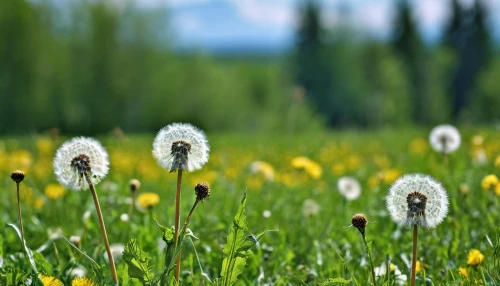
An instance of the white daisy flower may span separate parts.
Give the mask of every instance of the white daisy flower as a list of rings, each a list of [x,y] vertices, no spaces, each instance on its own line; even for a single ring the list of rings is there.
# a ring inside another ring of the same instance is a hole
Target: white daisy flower
[[[408,226],[417,225],[426,228],[433,228],[443,221],[448,211],[448,198],[445,190],[440,183],[428,175],[418,174],[410,174],[399,178],[390,188],[386,198],[387,208],[393,220],[397,223]]]
[[[87,189],[88,185],[84,176],[88,175],[90,180],[94,184],[99,183],[107,174],[109,170],[109,158],[106,151],[99,142],[91,138],[85,137],[76,137],[64,143],[57,151],[53,163],[54,171],[60,184],[70,189],[77,190]]]
[[[358,198],[361,194],[361,187],[360,183],[354,178],[345,176],[339,179],[337,185],[339,191],[341,195],[345,197],[348,200],[354,200]]]
[[[194,171],[200,169],[208,161],[210,148],[206,137],[203,131],[192,125],[185,123],[173,123],[161,129],[155,138],[153,144],[153,154],[160,166],[173,172],[177,170],[181,170]]]
[[[439,125],[432,129],[429,138],[430,144],[435,151],[440,152],[446,154],[451,153],[458,149],[461,143],[461,137],[458,129],[451,125]]]

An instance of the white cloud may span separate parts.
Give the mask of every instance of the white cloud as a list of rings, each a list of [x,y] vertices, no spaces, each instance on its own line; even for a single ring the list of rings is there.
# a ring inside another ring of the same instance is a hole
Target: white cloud
[[[421,28],[425,31],[431,31],[437,27],[441,27],[447,19],[451,16],[451,12],[449,8],[450,2],[448,1],[424,0],[414,1],[413,9],[414,8],[413,12],[416,20]]]
[[[275,1],[267,0],[269,1],[255,0],[241,0],[232,2],[236,7],[239,14],[246,20],[256,25],[276,29],[281,29],[293,27],[296,23],[297,18],[296,15],[296,7],[292,2],[286,1]]]

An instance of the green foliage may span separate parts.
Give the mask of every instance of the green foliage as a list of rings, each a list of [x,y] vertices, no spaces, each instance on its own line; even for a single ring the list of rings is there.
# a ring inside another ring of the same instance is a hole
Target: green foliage
[[[131,239],[126,245],[123,254],[123,260],[127,263],[128,269],[128,275],[132,278],[138,279],[143,285],[153,285],[153,280],[154,276],[151,272],[152,267],[148,265],[150,258],[148,254],[142,251],[142,250],[138,245],[136,239]]]
[[[221,285],[226,286],[233,285],[237,280],[239,275],[243,272],[248,256],[252,254],[250,249],[255,246],[260,239],[266,232],[262,233],[256,236],[247,234],[248,230],[247,218],[245,214],[245,208],[247,196],[247,192],[246,191],[233,221],[233,225],[229,235],[227,238],[227,242],[223,249],[224,257],[222,264],[221,273],[220,272],[221,277],[216,281],[216,285]]]
[[[324,286],[334,286],[343,285],[347,285],[352,281],[342,278],[330,278],[324,282],[319,285]]]

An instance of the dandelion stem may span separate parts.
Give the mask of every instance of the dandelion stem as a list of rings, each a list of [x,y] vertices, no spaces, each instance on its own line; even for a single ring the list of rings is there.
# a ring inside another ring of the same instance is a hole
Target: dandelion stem
[[[373,261],[372,257],[371,250],[368,245],[366,240],[365,235],[363,232],[362,235],[363,241],[367,249],[368,254],[370,262],[373,285],[376,285],[376,279],[374,269]]]
[[[85,175],[86,180],[90,188],[93,198],[100,225],[101,229],[101,233],[102,233],[109,261],[112,277],[115,283],[115,285],[118,285],[118,280],[114,261],[110,248],[106,231],[105,225],[103,219],[98,197],[93,184],[90,178],[88,173],[84,173]]]
[[[181,191],[182,173],[182,169],[178,169],[177,172],[178,172],[177,185],[176,194],[175,223],[174,244],[175,248],[173,249],[177,249],[179,237],[180,223],[180,211]],[[174,273],[174,278],[178,285],[179,281],[180,271],[181,251],[179,250]]]
[[[23,226],[21,213],[20,202],[20,193],[19,182],[16,182],[17,188],[17,201],[18,213],[20,228],[22,243],[23,251],[25,248],[25,243]]]
[[[414,224],[413,229],[413,243],[412,260],[411,277],[410,281],[410,285],[413,286],[415,285],[416,271],[417,251],[417,246],[418,240],[417,236],[418,232],[418,228],[417,224]]]
[[[189,222],[194,211],[197,205],[197,204],[201,201],[197,199],[194,204],[190,211],[183,227],[181,231],[181,237],[186,232]]]

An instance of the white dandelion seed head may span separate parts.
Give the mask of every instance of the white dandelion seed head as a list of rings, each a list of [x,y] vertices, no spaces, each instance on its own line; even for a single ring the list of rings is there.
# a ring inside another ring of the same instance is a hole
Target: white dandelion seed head
[[[453,152],[458,149],[461,143],[461,137],[458,129],[451,125],[440,125],[433,128],[430,134],[429,138],[430,144],[435,151],[447,154]]]
[[[94,139],[86,137],[76,137],[64,143],[57,151],[53,163],[54,172],[60,184],[72,190],[77,190],[87,189],[88,185],[84,176],[81,172],[83,167],[88,167],[91,182],[95,184],[99,183],[107,174],[109,170],[109,158],[107,153],[103,146],[97,141]],[[75,158],[81,158],[76,161]]]
[[[159,165],[165,169],[170,169],[171,172],[178,170],[194,171],[200,169],[208,161],[210,148],[206,137],[203,131],[192,125],[187,123],[173,123],[161,129],[158,133],[153,142],[153,155],[156,159]]]
[[[354,178],[345,176],[339,179],[337,183],[337,186],[340,193],[343,196],[348,200],[356,200],[361,194],[361,187],[360,183]]]
[[[411,226],[415,224],[425,228],[433,228],[443,221],[448,211],[448,198],[445,190],[441,184],[430,176],[422,174],[411,174],[400,177],[390,188],[386,200],[387,208],[393,220],[397,223],[403,225]]]
[[[306,217],[310,217],[315,215],[318,214],[321,208],[321,207],[318,203],[311,199],[307,199],[303,202],[302,209],[303,215]]]

